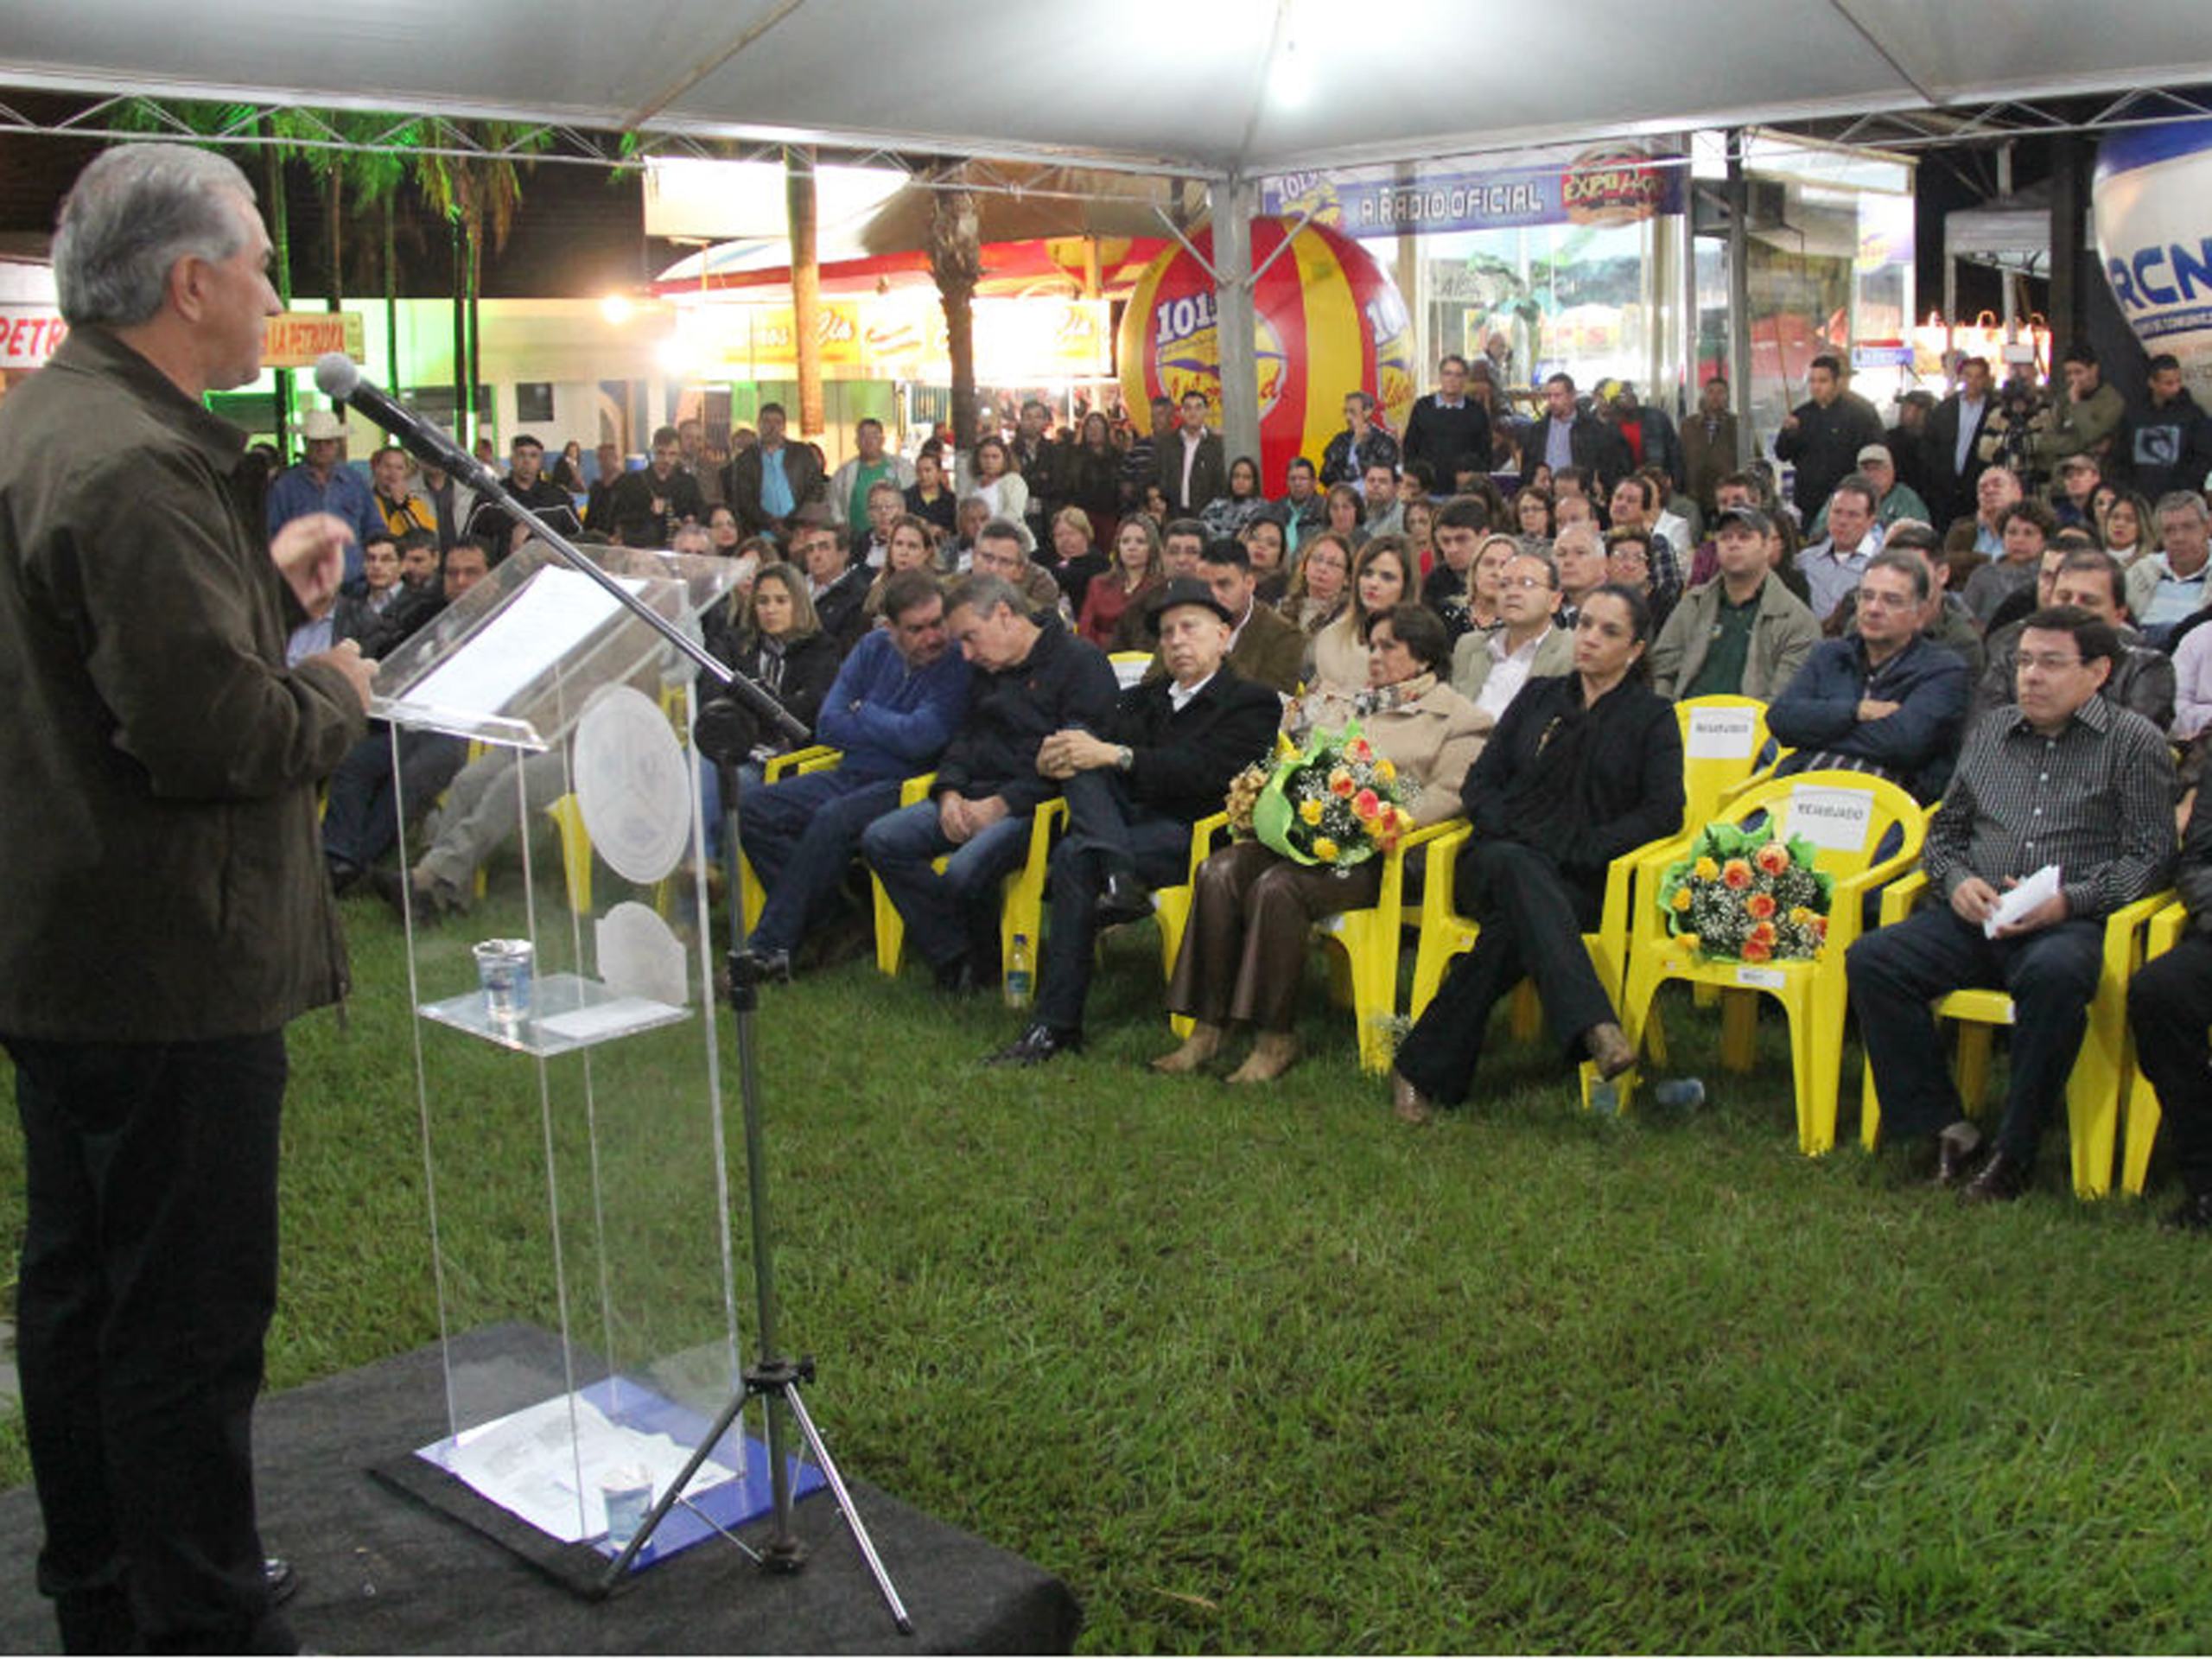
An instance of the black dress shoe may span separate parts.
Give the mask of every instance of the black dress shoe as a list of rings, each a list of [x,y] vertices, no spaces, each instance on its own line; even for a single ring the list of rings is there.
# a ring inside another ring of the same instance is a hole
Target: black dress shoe
[[[349,861],[332,857],[327,857],[327,868],[334,895],[342,896],[359,882],[364,873],[362,868]]]
[[[441,920],[452,906],[438,898],[435,891],[412,887],[410,873],[402,869],[378,867],[366,871],[364,882],[390,907],[396,918],[407,919],[411,895],[413,918],[418,924],[434,924]]]
[[[1955,1187],[1967,1178],[1975,1156],[1984,1143],[1980,1130],[1970,1122],[1962,1122],[1948,1126],[1936,1138],[1936,1162],[1932,1184],[1941,1188]]]
[[[1045,1063],[1062,1054],[1082,1052],[1083,1041],[1080,1033],[1058,1033],[1041,1024],[1033,1025],[1019,1039],[985,1058],[984,1065],[1029,1066]]]
[[[746,983],[789,982],[791,977],[791,957],[788,952],[775,949],[760,950],[748,947],[730,953],[730,963],[734,977]]]
[[[2191,1197],[2162,1219],[2160,1230],[2171,1232],[2212,1232],[2212,1194],[2199,1194]]]
[[[963,956],[945,963],[932,965],[932,974],[937,990],[948,996],[964,997],[976,995],[979,986],[969,957]]]
[[[2029,1185],[2032,1169],[2001,1147],[1993,1152],[1971,1180],[1960,1190],[1959,1201],[1962,1205],[2012,1202],[2023,1196]]]
[[[297,1574],[290,1563],[283,1558],[268,1557],[264,1560],[264,1578],[269,1589],[271,1606],[281,1606],[292,1599],[299,1588]]]
[[[1129,872],[1117,870],[1109,874],[1096,902],[1095,914],[1097,925],[1104,927],[1137,922],[1154,914],[1149,891]]]

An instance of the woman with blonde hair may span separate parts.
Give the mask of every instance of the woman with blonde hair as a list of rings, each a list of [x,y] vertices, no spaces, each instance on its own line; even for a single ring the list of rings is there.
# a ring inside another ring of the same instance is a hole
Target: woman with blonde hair
[[[1077,626],[1080,635],[1108,652],[1148,649],[1145,615],[1148,597],[1164,582],[1163,549],[1159,531],[1147,517],[1134,515],[1122,520],[1117,528],[1108,569],[1090,582]]]
[[[1351,543],[1335,532],[1323,531],[1308,537],[1301,546],[1298,563],[1280,608],[1284,615],[1311,639],[1342,614],[1349,602],[1352,555]]]
[[[936,574],[936,559],[929,523],[917,514],[900,512],[889,522],[885,563],[863,599],[862,611],[872,625],[882,616],[883,593],[891,579],[904,569],[921,569]]]

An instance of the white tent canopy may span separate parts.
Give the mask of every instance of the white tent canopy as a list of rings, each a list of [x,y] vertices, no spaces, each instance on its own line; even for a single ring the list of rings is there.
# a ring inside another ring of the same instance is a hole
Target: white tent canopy
[[[302,10],[289,0],[213,0],[181,10],[169,0],[16,1],[10,11],[0,84],[88,92],[299,104],[1001,157],[1064,159],[1213,179],[1554,141],[2212,80],[2212,40],[2202,0],[2143,0],[2087,18],[2076,0],[1704,0],[1669,13],[1641,0],[1576,0],[1549,13],[1463,0],[1414,0],[1367,26],[1324,0],[1123,0],[1113,6],[1038,0],[1007,13],[890,7],[875,0],[642,0],[615,13],[549,8],[540,0],[384,0],[375,7]]]

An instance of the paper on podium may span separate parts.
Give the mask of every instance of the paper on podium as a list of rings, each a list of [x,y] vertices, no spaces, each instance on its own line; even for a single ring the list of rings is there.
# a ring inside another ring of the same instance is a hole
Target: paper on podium
[[[2019,919],[2059,893],[2062,883],[2059,866],[2046,865],[2003,893],[1995,910],[1984,923],[1986,937],[1995,938],[2001,928]]]
[[[567,1543],[581,1542],[607,1529],[601,1483],[610,1470],[642,1466],[649,1472],[656,1496],[672,1485],[691,1451],[667,1435],[645,1432],[613,1421],[593,1402],[580,1395],[556,1397],[420,1450],[417,1454],[448,1471],[486,1498],[550,1535]],[[741,1471],[709,1457],[685,1489],[690,1497],[739,1477]]]
[[[412,690],[411,699],[428,704],[480,712],[494,711],[535,679],[551,670],[568,653],[620,611],[620,602],[588,577],[572,570],[549,567],[537,571],[500,614],[482,630],[467,650],[457,653]],[[634,592],[643,589],[644,582],[625,579],[621,584]]]

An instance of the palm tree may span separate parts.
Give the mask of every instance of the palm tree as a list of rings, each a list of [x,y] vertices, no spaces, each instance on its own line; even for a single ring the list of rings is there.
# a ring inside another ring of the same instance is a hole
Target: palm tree
[[[478,305],[484,243],[488,232],[494,253],[505,248],[521,198],[520,175],[512,153],[545,149],[551,137],[544,129],[501,122],[486,122],[472,130],[484,152],[463,156],[422,151],[414,156],[414,175],[425,204],[447,219],[454,236],[455,330],[455,435],[465,446],[474,442],[474,395],[480,379]]]
[[[785,149],[787,226],[793,307],[793,331],[798,389],[800,435],[810,437],[820,434],[825,423],[819,329],[820,277],[817,246],[817,197],[812,146],[793,146]]]
[[[964,187],[960,163],[931,169],[924,179],[935,188],[927,243],[931,270],[946,320],[948,350],[951,368],[951,423],[956,449],[965,452],[975,442],[976,416],[972,305],[982,272],[980,216],[974,194]]]

